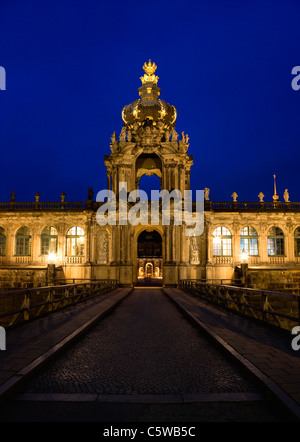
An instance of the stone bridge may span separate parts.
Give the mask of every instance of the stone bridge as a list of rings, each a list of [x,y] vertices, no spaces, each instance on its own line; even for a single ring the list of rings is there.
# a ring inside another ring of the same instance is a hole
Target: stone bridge
[[[205,297],[200,297],[200,291],[183,282],[180,288],[148,287],[125,288],[112,286],[79,300],[78,293],[89,292],[77,286],[77,297],[80,302],[69,303],[35,318],[29,318],[6,328],[6,351],[0,351],[0,374],[1,422],[26,421],[89,421],[106,422],[112,420],[132,422],[167,421],[178,422],[257,421],[278,422],[297,421],[300,417],[300,362],[298,352],[291,347],[293,335],[276,324],[266,324],[243,313],[207,299],[208,293],[214,294],[213,286],[205,285]],[[236,287],[230,291],[227,285],[228,296],[234,304]],[[269,302],[264,304],[266,312],[276,312]],[[224,286],[218,286],[219,296],[224,298]]]

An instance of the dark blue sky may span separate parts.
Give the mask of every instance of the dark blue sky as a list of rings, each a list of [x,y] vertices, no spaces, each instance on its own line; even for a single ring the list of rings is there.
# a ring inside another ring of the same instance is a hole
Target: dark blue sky
[[[68,200],[86,200],[88,187],[93,187],[95,193],[106,187],[106,172],[102,156],[110,153],[110,137],[113,131],[120,133],[122,125],[121,108],[138,98],[139,77],[143,75],[142,65],[151,58],[157,65],[161,98],[176,106],[178,113],[176,131],[188,133],[190,140],[189,154],[194,155],[191,179],[192,190],[210,187],[211,200],[230,200],[234,190],[242,201],[258,200],[257,194],[262,191],[269,202],[273,197],[273,173],[277,174],[277,188],[281,201],[284,189],[288,188],[291,201],[300,201],[299,174],[300,148],[300,92],[291,88],[292,68],[300,64],[300,0],[202,1],[116,1],[68,0],[36,1],[0,0],[0,64],[7,70],[7,91],[0,91],[1,201],[9,201],[11,189],[15,191],[17,201],[33,201],[35,192],[40,192],[42,201],[59,200],[61,192],[65,191]]]

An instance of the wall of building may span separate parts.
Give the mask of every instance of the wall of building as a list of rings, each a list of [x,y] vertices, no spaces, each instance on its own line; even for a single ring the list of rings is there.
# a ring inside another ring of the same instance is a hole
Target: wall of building
[[[29,284],[42,285],[46,283],[48,261],[46,256],[41,255],[41,232],[47,226],[53,226],[57,230],[58,240],[57,258],[55,263],[61,277],[76,279],[116,279],[126,286],[136,282],[138,273],[137,248],[137,239],[142,230],[152,226],[101,226],[97,223],[95,210],[67,211],[39,211],[2,211],[0,215],[0,225],[4,230],[6,237],[6,254],[0,257],[0,285],[4,286],[9,280],[12,286]],[[263,282],[269,287],[280,284],[280,278],[284,278],[285,272],[291,271],[295,273],[300,266],[300,256],[296,256],[294,245],[294,233],[296,228],[300,226],[300,212],[218,212],[211,210],[205,212],[205,230],[200,237],[189,237],[185,235],[185,226],[164,226],[160,225],[155,227],[162,236],[162,266],[163,282],[168,285],[176,285],[179,279],[206,279],[212,281],[235,279],[236,268],[241,265],[240,234],[242,227],[253,226],[258,233],[258,256],[248,257],[249,270],[253,269],[248,283],[257,286]],[[232,252],[231,256],[213,256],[213,233],[218,226],[225,226],[231,232]],[[68,256],[66,248],[66,236],[69,229],[74,226],[80,226],[84,231],[84,254],[80,256]],[[284,234],[284,256],[268,256],[267,243],[268,231],[271,226],[279,226]],[[18,229],[26,225],[32,232],[32,247],[30,256],[15,256],[15,236]],[[265,278],[253,270],[265,269],[270,270],[268,278]]]
[[[242,229],[247,226],[254,227],[257,233],[258,245],[258,256],[253,256],[248,255],[247,262],[248,266],[253,269],[253,275],[255,269],[267,269],[276,271],[277,277],[285,269],[292,269],[300,267],[300,256],[296,255],[294,240],[294,233],[296,228],[300,226],[300,212],[246,212],[205,212],[206,224],[206,242],[207,246],[206,279],[220,279],[235,278],[235,268],[241,265],[242,261],[240,241],[240,234]],[[213,233],[218,226],[224,226],[231,232],[232,238],[232,252],[231,256],[214,256],[213,251]],[[273,226],[279,227],[284,232],[284,254],[281,256],[268,256],[268,248],[267,241],[269,230]]]

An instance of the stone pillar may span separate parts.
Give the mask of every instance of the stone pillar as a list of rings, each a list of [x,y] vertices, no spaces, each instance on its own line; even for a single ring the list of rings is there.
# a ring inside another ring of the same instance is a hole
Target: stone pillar
[[[41,237],[39,233],[38,235],[36,231],[37,230],[30,228],[31,234],[31,261],[35,263],[40,261],[39,254],[40,256],[40,241]]]
[[[85,224],[85,239],[86,237],[85,246],[85,261],[86,263],[90,263],[90,248],[91,238],[90,227],[90,223],[87,221]]]
[[[110,190],[111,190],[111,176],[108,172],[107,177],[107,189]]]
[[[65,260],[66,250],[66,238],[65,233],[63,229],[60,229],[58,232],[58,244],[57,255],[59,260],[61,260],[61,264],[63,265]]]
[[[48,286],[50,286],[54,285],[55,273],[55,264],[48,264],[47,267],[47,282],[46,282]]]
[[[293,234],[292,229],[288,228],[285,237],[285,253],[287,261],[288,262],[292,262],[295,260],[294,255],[293,238]]]
[[[207,261],[210,263],[214,262],[213,261],[213,235],[212,235],[214,227],[208,226],[207,229]]]
[[[232,233],[232,245],[233,263],[241,264],[241,259],[240,240],[240,235],[238,230],[234,229],[234,230]]]
[[[267,239],[267,235],[268,235],[267,231],[265,232],[264,232],[260,235],[259,236],[259,253],[261,260],[261,262],[267,263],[268,262],[268,258]]]

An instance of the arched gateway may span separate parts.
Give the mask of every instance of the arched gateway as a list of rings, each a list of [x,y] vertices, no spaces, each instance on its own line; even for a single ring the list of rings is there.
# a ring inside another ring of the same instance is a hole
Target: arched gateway
[[[158,77],[154,75],[157,66],[150,61],[143,66],[145,73],[141,78],[142,84],[138,91],[140,98],[125,106],[122,110],[123,126],[118,140],[115,131],[111,138],[111,152],[109,156],[105,156],[105,165],[107,169],[107,176],[108,188],[118,197],[122,187],[129,195],[133,191],[139,189],[140,180],[144,175],[149,176],[156,175],[160,181],[160,189],[170,192],[175,189],[180,191],[182,195],[190,188],[190,169],[193,163],[192,157],[187,154],[188,144],[188,136],[182,132],[180,138],[175,129],[177,114],[175,107],[160,99],[160,89],[157,85]],[[112,241],[113,239],[112,253],[116,255],[116,259],[112,263],[117,269],[121,284],[136,284],[140,278],[150,277],[155,278],[162,278],[164,285],[172,285],[177,283],[179,266],[185,262],[188,255],[189,240],[184,233],[184,225],[174,225],[172,214],[169,225],[162,225],[162,217],[161,212],[156,219],[156,227],[151,221],[150,201],[146,202],[140,209],[141,222],[113,226]],[[155,246],[160,243],[159,256],[155,256]],[[132,207],[133,201],[128,201],[126,206],[128,210]],[[134,201],[142,203],[143,197]]]
[[[147,229],[140,233],[137,240],[137,250],[138,272],[138,282],[143,285],[144,283],[149,284],[153,284],[157,285],[162,283],[163,270],[162,265],[162,238],[160,234],[155,230]]]

